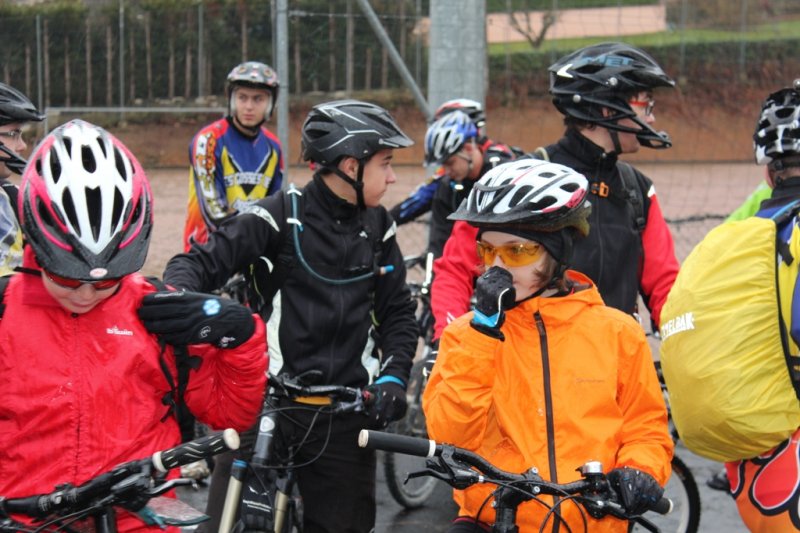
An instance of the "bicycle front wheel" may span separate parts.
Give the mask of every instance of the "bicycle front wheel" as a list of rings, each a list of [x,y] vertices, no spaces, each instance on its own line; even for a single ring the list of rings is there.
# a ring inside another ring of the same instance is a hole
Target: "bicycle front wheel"
[[[436,488],[437,479],[427,476],[410,479],[406,482],[406,478],[409,473],[423,471],[425,467],[425,459],[406,455],[386,452],[384,456],[383,465],[388,489],[395,501],[407,509],[415,509],[423,506]],[[421,399],[424,384],[423,373],[423,361],[419,361],[412,367],[407,395],[408,405],[406,416],[389,427],[388,431],[420,438],[427,438],[427,434],[424,414],[422,410]]]
[[[662,533],[694,533],[698,532],[701,510],[701,505],[699,491],[695,480],[687,465],[676,455],[671,462],[672,474],[665,488],[664,496],[672,500],[674,507],[672,512],[666,515],[660,515],[653,513],[648,513],[644,516],[656,525]],[[641,525],[632,524],[628,531],[637,532],[647,531]]]

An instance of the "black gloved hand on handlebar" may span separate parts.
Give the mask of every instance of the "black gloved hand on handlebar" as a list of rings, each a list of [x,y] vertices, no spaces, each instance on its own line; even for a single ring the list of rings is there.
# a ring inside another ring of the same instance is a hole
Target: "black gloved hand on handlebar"
[[[504,336],[500,330],[505,318],[504,310],[508,309],[514,306],[516,294],[513,284],[513,276],[509,271],[494,265],[478,278],[476,282],[475,293],[476,303],[474,307],[474,316],[470,323],[473,328],[491,337],[504,340]]]
[[[612,488],[619,494],[622,504],[630,515],[639,515],[650,509],[662,498],[664,490],[650,474],[631,467],[616,468],[607,474],[607,478]]]
[[[365,390],[370,393],[373,397],[367,412],[370,422],[371,427],[377,429],[382,429],[387,427],[389,423],[400,419],[405,415],[407,407],[406,392],[405,388],[393,380],[396,378],[384,377],[379,379]]]
[[[174,345],[199,344],[213,344],[221,348],[234,348],[248,340],[255,332],[255,322],[249,309],[235,301],[208,294],[180,290],[182,291],[160,291],[148,294],[144,297],[138,314],[147,330],[162,337],[168,343]]]

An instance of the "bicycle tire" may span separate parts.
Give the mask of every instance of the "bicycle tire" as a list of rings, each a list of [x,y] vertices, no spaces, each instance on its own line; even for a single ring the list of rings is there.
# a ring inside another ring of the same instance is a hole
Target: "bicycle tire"
[[[664,495],[672,500],[674,505],[674,510],[666,515],[657,515],[653,513],[647,513],[646,518],[655,524],[662,533],[697,533],[701,514],[701,505],[700,496],[696,481],[688,466],[676,454],[672,460],[672,474],[666,486]],[[631,524],[628,532],[641,532],[646,530],[641,525]]]
[[[406,483],[406,477],[410,472],[424,470],[425,466],[424,459],[386,452],[383,456],[383,464],[387,487],[394,500],[406,509],[414,509],[423,507],[436,488],[437,480],[428,476],[411,479]],[[408,390],[408,408],[405,418],[391,425],[387,430],[395,433],[423,438],[427,438],[427,434],[424,415],[422,410],[421,399],[424,386],[423,372],[424,364],[424,359],[415,363],[411,371]]]

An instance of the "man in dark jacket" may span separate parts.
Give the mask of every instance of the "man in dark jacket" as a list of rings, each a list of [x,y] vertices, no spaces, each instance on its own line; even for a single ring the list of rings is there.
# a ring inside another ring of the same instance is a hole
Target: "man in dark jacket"
[[[592,209],[589,236],[575,245],[574,268],[588,275],[597,285],[606,304],[632,314],[637,313],[637,299],[640,293],[655,325],[659,322],[661,308],[678,272],[679,265],[674,252],[674,243],[657,199],[652,181],[636,169],[618,160],[619,155],[637,152],[640,147],[666,148],[672,145],[666,133],[654,130],[653,90],[658,87],[672,87],[674,83],[648,54],[636,48],[620,43],[604,43],[583,48],[560,59],[549,68],[554,106],[565,116],[566,132],[563,138],[542,150],[537,150],[535,155],[572,168],[585,175],[590,182]],[[478,261],[474,246],[475,231],[465,224],[456,223],[441,258],[434,263],[435,276],[432,291],[432,306],[435,318],[435,337],[439,336],[448,322],[467,311]]]
[[[345,100],[316,105],[305,120],[302,133],[304,158],[314,163],[316,171],[312,181],[301,190],[288,190],[262,200],[223,224],[210,235],[208,243],[172,258],[166,268],[165,280],[174,287],[198,290],[220,287],[234,272],[245,271],[250,264],[269,262],[272,271],[256,270],[252,276],[263,297],[262,315],[268,323],[268,343],[271,373],[298,376],[311,370],[321,374],[321,383],[367,388],[376,399],[365,416],[361,413],[336,416],[321,413],[313,424],[307,410],[292,411],[292,417],[313,427],[293,463],[305,465],[298,469],[306,532],[370,532],[375,522],[375,455],[356,446],[358,431],[364,427],[382,428],[405,414],[405,391],[418,339],[413,304],[406,286],[403,259],[395,238],[396,226],[380,202],[388,186],[396,180],[391,164],[393,150],[413,144],[384,109],[364,102]],[[219,518],[218,510],[210,509],[212,518]],[[209,497],[210,504],[222,498]]]

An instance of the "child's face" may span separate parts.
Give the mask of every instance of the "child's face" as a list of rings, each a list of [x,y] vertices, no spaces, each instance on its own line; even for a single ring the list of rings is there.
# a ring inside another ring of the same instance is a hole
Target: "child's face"
[[[60,305],[69,311],[78,314],[87,313],[101,302],[114,294],[119,286],[119,282],[107,288],[98,289],[90,283],[85,283],[74,289],[63,286],[57,283],[49,276],[47,272],[42,271],[42,279],[46,290]]]
[[[506,247],[507,253],[516,253],[518,263],[533,259],[530,263],[519,266],[510,266],[503,260],[502,251],[494,254],[494,258],[490,259],[490,254],[484,254],[484,263],[487,269],[493,266],[498,266],[507,270],[512,274],[514,287],[516,292],[516,301],[520,301],[530,296],[542,288],[549,279],[544,275],[549,256],[544,247],[534,241],[527,240],[515,235],[496,231],[484,231],[479,242],[488,245],[496,250]],[[522,249],[517,245],[523,245]]]

